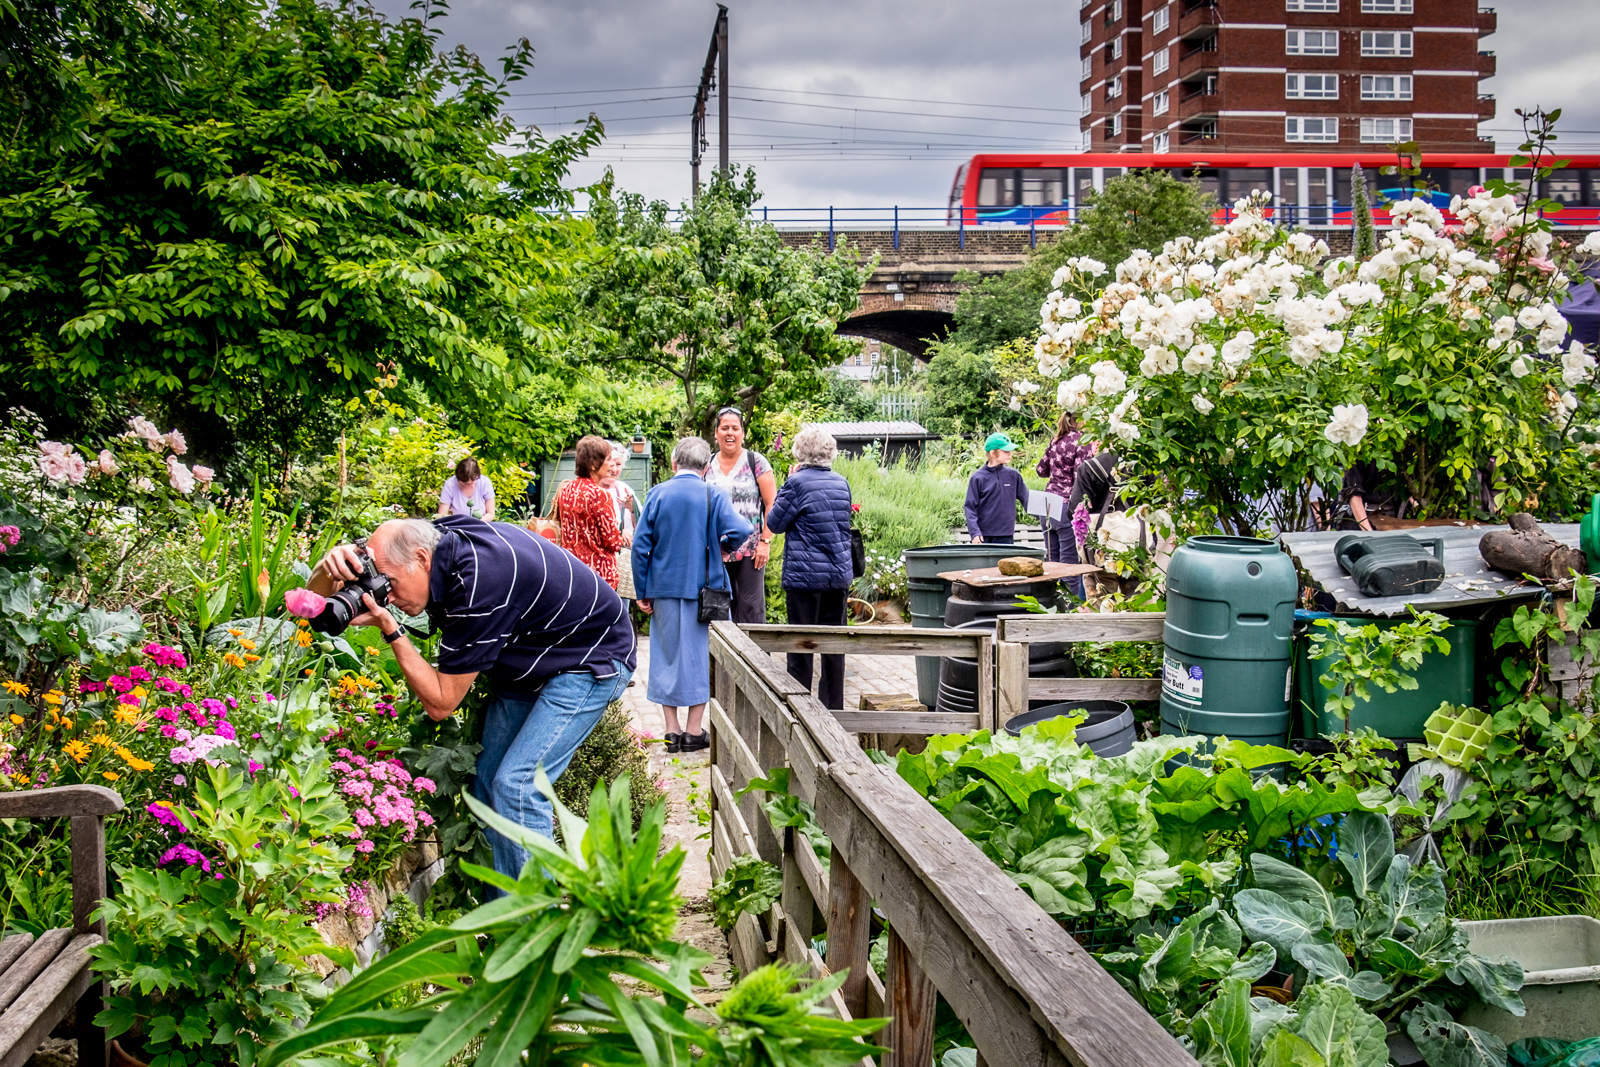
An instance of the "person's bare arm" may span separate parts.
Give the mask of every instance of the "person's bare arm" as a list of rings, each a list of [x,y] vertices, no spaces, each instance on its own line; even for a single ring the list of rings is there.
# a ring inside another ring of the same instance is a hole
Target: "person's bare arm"
[[[449,506],[443,503],[441,503],[436,513],[436,517],[442,517],[451,514]]]
[[[771,510],[777,491],[774,471],[768,470],[756,479],[763,504],[763,516],[759,538],[754,557],[754,566],[758,569],[763,568],[769,560],[771,551],[770,539],[773,535],[772,531],[766,526],[765,517]]]
[[[391,643],[391,647],[409,686],[421,702],[429,717],[435,720],[445,720],[458,708],[477,676],[477,672],[462,674],[448,674],[440,672],[426,661],[412,644],[408,636],[404,635]],[[352,625],[374,625],[388,637],[401,629],[399,623],[389,613],[378,606],[370,594],[364,594],[363,603],[368,611],[352,620]]]
[[[492,521],[495,514],[496,507],[494,498],[490,498],[486,504],[483,517],[484,521]]]
[[[1360,493],[1350,495],[1349,504],[1352,516],[1360,529],[1367,530],[1373,529],[1365,504],[1364,499]]]

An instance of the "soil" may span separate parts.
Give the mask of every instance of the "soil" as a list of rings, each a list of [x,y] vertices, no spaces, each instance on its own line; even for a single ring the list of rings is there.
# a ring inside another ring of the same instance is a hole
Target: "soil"
[[[709,1006],[720,1000],[735,979],[725,934],[712,924],[708,895],[712,882],[709,862],[710,828],[708,752],[667,753],[660,744],[651,747],[651,761],[669,797],[670,807],[663,837],[663,850],[669,850],[674,844],[681,845],[686,855],[680,878],[679,891],[684,900],[676,939],[693,945],[714,957],[702,971],[710,987],[701,992],[700,999]]]

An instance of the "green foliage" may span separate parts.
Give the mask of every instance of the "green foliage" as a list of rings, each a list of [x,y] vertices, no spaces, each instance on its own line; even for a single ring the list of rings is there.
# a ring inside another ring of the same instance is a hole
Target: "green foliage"
[[[789,768],[773,768],[765,778],[756,778],[735,794],[737,798],[753,792],[770,794],[772,798],[763,804],[775,834],[782,837],[786,829],[793,828],[804,837],[819,859],[826,863],[831,859],[831,841],[816,820],[814,807],[803,798],[790,793],[791,774]]]
[[[509,85],[527,73],[533,51],[525,41],[491,73],[467,51],[439,51],[438,8],[394,24],[357,3],[235,1],[182,12],[195,44],[175,92],[158,69],[108,69],[86,79],[99,105],[67,148],[24,145],[0,174],[0,337],[14,355],[0,372],[0,388],[60,422],[92,420],[126,399],[166,407],[221,454],[237,439],[282,462],[307,446],[330,402],[352,399],[395,371],[459,414],[462,428],[476,440],[516,442],[517,386],[553,349],[565,325],[559,302],[567,272],[589,238],[586,224],[540,210],[571,203],[560,184],[570,161],[599,140],[599,127],[547,143],[500,111]]]
[[[908,595],[901,553],[908,548],[947,543],[952,528],[964,525],[963,507],[968,474],[936,469],[931,463],[915,464],[905,457],[890,465],[881,465],[875,453],[856,458],[835,460],[834,469],[850,483],[853,500],[861,506],[855,524],[861,529],[868,556],[866,574],[854,583],[853,594],[867,600]]]
[[[956,343],[947,343],[938,346],[928,366],[926,385],[930,423],[937,428],[934,432],[977,433],[982,434],[994,430],[1007,421],[1008,413],[1000,396],[1002,384],[993,356],[987,352],[968,349]]]
[[[260,1060],[261,1067],[275,1067],[319,1050],[363,1042],[380,1050],[412,1034],[400,1062],[408,1067],[437,1067],[470,1055],[479,1067],[515,1067],[529,1051],[533,1062],[660,1065],[691,1062],[691,1046],[707,1067],[748,1067],[811,1064],[840,1067],[878,1050],[859,1041],[884,1020],[839,1021],[816,1012],[816,1006],[843,982],[843,974],[810,984],[793,968],[766,966],[741,979],[717,1005],[710,1026],[688,1017],[708,954],[671,940],[679,902],[674,890],[685,853],[677,846],[658,857],[665,809],[652,806],[636,835],[626,779],[593,793],[587,823],[555,801],[565,848],[510,822],[471,800],[474,813],[530,851],[529,860],[517,880],[483,868],[473,871],[506,894],[378,961],[336,992],[303,1031],[279,1043]],[[428,983],[438,991],[417,1008],[384,1008],[392,993]],[[548,795],[553,789],[541,772],[537,786]],[[485,934],[492,946],[486,954],[478,945]]]
[[[1325,708],[1345,719],[1346,733],[1356,700],[1370,701],[1372,685],[1390,693],[1418,688],[1417,680],[1405,671],[1417,669],[1428,651],[1449,655],[1450,642],[1439,634],[1450,627],[1449,619],[1434,612],[1419,612],[1412,608],[1412,621],[1384,627],[1374,622],[1354,623],[1336,618],[1318,619],[1315,624],[1325,632],[1311,636],[1309,660],[1316,663],[1331,655],[1333,659],[1319,681],[1329,692]]]
[[[736,405],[749,414],[760,408],[784,409],[822,389],[824,370],[841,362],[858,343],[833,334],[835,324],[853,309],[871,264],[859,265],[845,244],[829,255],[818,249],[787,249],[775,229],[748,216],[758,197],[752,170],[742,175],[717,173],[695,201],[681,210],[678,225],[669,225],[667,204],[599,189],[590,213],[603,247],[578,285],[580,304],[599,334],[586,356],[609,373],[638,373],[678,380],[684,394],[678,420],[684,428],[709,437],[717,408]]]
[[[959,296],[955,311],[956,327],[950,339],[963,347],[981,350],[1026,338],[1030,345],[1039,332],[1039,308],[1052,288],[1052,276],[1069,257],[1086,256],[1111,265],[1120,262],[1135,249],[1158,250],[1165,242],[1180,236],[1199,238],[1215,230],[1212,216],[1218,206],[1213,196],[1202,191],[1197,182],[1177,180],[1165,171],[1131,170],[1128,174],[1107,181],[1102,192],[1094,194],[1057,241],[1039,243],[1023,266],[979,282],[976,276],[962,276],[976,284]]]
[[[100,907],[109,927],[109,941],[90,950],[96,971],[124,980],[97,1019],[112,1038],[138,1027],[152,1067],[208,1063],[252,1063],[266,1045],[288,1036],[311,1014],[307,999],[316,976],[300,968],[305,957],[317,952],[353,964],[350,955],[325,944],[306,913],[311,902],[342,900],[341,873],[350,860],[350,849],[332,843],[352,828],[347,811],[335,794],[324,757],[308,764],[284,763],[283,778],[258,773],[252,780],[225,766],[210,768],[189,805],[174,807],[204,858],[177,870],[118,867],[122,890]]]
[[[767,911],[782,895],[782,870],[752,854],[744,854],[733,860],[719,880],[712,885],[707,897],[712,905],[715,925],[726,933],[732,930],[740,914],[759,915]]]
[[[631,782],[634,828],[638,830],[647,811],[653,806],[665,802],[666,794],[652,774],[648,754],[641,739],[632,728],[630,714],[619,699],[607,707],[593,730],[578,748],[567,768],[556,781],[556,797],[580,817],[587,816],[590,799],[597,785],[609,785],[623,777]]]
[[[98,607],[70,601],[38,577],[0,570],[0,649],[12,678],[39,696],[55,688],[64,671],[74,665],[87,664],[101,656],[115,656],[129,649],[144,633],[139,615],[128,609],[110,613]]]
[[[1368,259],[1377,252],[1377,242],[1367,185],[1361,165],[1353,164],[1351,171],[1352,211],[1355,226],[1354,255],[1358,261]]]

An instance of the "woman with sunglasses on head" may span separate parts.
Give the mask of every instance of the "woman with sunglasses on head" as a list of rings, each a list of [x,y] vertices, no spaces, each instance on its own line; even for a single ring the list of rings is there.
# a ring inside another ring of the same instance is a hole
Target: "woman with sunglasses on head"
[[[758,624],[766,622],[765,567],[770,555],[773,532],[766,526],[765,517],[772,506],[777,490],[775,476],[771,463],[762,454],[744,449],[746,429],[745,416],[741,409],[729,406],[719,410],[716,417],[715,438],[717,449],[705,471],[704,478],[708,484],[723,491],[729,498],[736,513],[754,528],[748,539],[732,551],[724,551],[723,558],[733,593],[732,622],[744,624]]]

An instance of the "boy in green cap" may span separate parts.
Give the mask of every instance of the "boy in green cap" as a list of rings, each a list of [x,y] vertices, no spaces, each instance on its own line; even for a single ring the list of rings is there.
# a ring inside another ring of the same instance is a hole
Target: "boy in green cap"
[[[970,539],[974,543],[1012,544],[1014,539],[1018,504],[1026,500],[1027,489],[1020,474],[1008,466],[1016,446],[1004,433],[994,433],[985,440],[987,463],[973,474],[970,480],[964,507]]]

